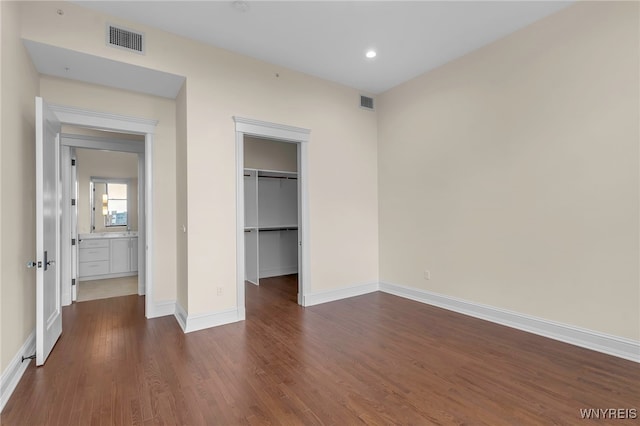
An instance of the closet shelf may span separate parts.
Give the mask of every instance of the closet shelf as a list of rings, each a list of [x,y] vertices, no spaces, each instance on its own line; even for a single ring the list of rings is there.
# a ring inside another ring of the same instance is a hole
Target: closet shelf
[[[260,232],[277,231],[297,231],[299,227],[295,226],[291,226],[287,227],[264,227],[258,228],[259,233]]]
[[[293,180],[297,180],[297,177],[295,176],[271,176],[259,175],[258,178],[261,179],[282,179]]]
[[[246,232],[250,232],[255,230],[260,231],[281,231],[298,230],[298,226],[296,225],[279,225],[277,226],[272,226],[250,227],[245,227],[244,230]]]

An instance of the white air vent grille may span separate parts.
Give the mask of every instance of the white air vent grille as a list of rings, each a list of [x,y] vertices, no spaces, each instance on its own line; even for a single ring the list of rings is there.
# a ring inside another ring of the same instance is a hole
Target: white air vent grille
[[[107,45],[124,49],[138,53],[144,54],[145,48],[144,44],[145,40],[143,33],[137,32],[124,28],[111,25],[107,25]]]
[[[373,98],[362,95],[360,97],[360,106],[363,108],[373,110],[374,108],[374,100]]]

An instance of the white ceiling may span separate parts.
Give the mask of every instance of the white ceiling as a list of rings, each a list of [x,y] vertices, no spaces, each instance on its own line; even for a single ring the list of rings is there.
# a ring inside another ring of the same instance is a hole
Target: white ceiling
[[[168,31],[288,68],[310,74],[373,94],[379,93],[485,45],[565,7],[572,2],[538,1],[254,1],[246,1],[247,11],[242,11],[230,1],[75,1],[85,7]],[[375,48],[379,56],[368,61],[363,54],[370,48]]]
[[[571,1],[252,1],[238,3],[234,1],[73,1],[82,6],[135,22],[141,23],[278,65],[342,84],[359,90],[366,94],[377,94],[483,46],[569,5]],[[175,97],[185,78],[178,76],[26,40],[25,44],[39,73],[171,98]],[[375,60],[366,59],[364,53],[372,47],[379,53]]]

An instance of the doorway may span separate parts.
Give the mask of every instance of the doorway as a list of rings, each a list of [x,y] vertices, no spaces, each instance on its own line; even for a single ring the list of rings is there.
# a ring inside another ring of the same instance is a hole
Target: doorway
[[[62,190],[63,210],[61,232],[61,278],[63,305],[67,305],[74,301],[84,301],[130,294],[145,295],[144,272],[144,256],[139,255],[146,242],[140,236],[139,228],[144,228],[144,205],[145,183],[139,177],[144,171],[144,138],[138,135],[130,135],[66,126],[61,139],[61,167],[63,179]]]
[[[247,295],[256,295],[260,292],[271,291],[280,298],[297,303],[298,285],[298,246],[299,236],[298,221],[300,206],[298,200],[298,153],[299,143],[291,143],[275,140],[258,138],[244,135],[244,195],[245,221],[244,225],[245,239],[245,278]]]
[[[245,171],[244,146],[246,137],[251,137],[253,142],[258,144],[262,141],[276,141],[280,143],[287,143],[296,145],[296,177],[297,228],[295,233],[292,226],[288,231],[285,226],[284,232],[295,236],[298,278],[297,301],[299,305],[305,306],[305,294],[309,285],[309,231],[308,227],[309,221],[307,185],[307,154],[310,130],[289,126],[238,117],[234,117],[236,128],[236,163],[237,177],[236,181],[237,197],[237,297],[239,315],[243,320],[246,316],[245,307],[245,276],[248,271],[247,252],[251,247],[246,243],[245,228],[246,211],[245,206]],[[275,178],[289,177],[284,172]],[[260,272],[258,268],[256,278],[259,278]],[[259,171],[255,170],[257,180]]]
[[[69,168],[71,179],[63,183],[63,199],[66,205],[72,205],[70,217],[71,237],[76,243],[71,245],[72,301],[84,301],[135,294],[144,295],[145,283],[138,271],[145,268],[143,260],[139,262],[139,246],[145,243],[139,237],[139,225],[144,225],[144,218],[138,218],[138,207],[144,200],[144,180],[138,179],[140,160],[144,160],[144,139],[137,135],[129,135],[65,128],[62,138],[63,149],[70,149],[71,163],[63,164],[62,168]],[[132,149],[140,152],[109,150],[109,142],[120,141],[124,144],[130,143]],[[76,146],[90,141],[96,148],[80,148]],[[63,279],[63,284],[70,282]],[[76,202],[66,202],[70,199]]]
[[[153,139],[157,121],[153,120],[104,113],[70,107],[51,105],[50,108],[62,124],[76,128],[91,129],[95,131],[114,132],[109,134],[135,135],[136,141],[111,138],[107,139],[85,135],[61,135],[60,165],[71,164],[71,148],[82,148],[136,153],[138,160],[138,236],[137,248],[131,250],[138,264],[138,294],[145,294],[145,317],[150,318],[162,315],[153,303],[153,271],[151,267],[153,258],[153,212],[150,207],[153,203],[152,181],[153,177],[152,159],[153,155]],[[63,203],[60,222],[63,227],[67,226],[67,233],[71,238],[59,238],[61,252],[61,265],[70,265],[61,269],[62,304],[71,304],[72,288],[74,283],[72,262],[77,262],[77,258],[73,259],[73,245],[77,243],[77,235],[72,234],[73,224],[61,219],[67,217],[73,216],[68,203]],[[61,167],[63,178],[65,168]],[[66,175],[72,174],[68,170]]]

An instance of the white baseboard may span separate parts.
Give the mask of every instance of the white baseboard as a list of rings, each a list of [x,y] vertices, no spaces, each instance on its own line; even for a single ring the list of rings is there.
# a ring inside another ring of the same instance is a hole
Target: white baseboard
[[[213,327],[244,320],[245,318],[244,312],[241,312],[236,308],[223,311],[192,315],[188,315],[179,303],[175,303],[175,315],[176,319],[184,333],[188,333]]]
[[[303,298],[303,306],[307,307],[338,300],[361,295],[378,291],[379,287],[377,281],[372,283],[368,283],[347,287],[305,294]]]
[[[592,350],[604,353],[640,363],[640,342],[552,321],[494,307],[467,301],[419,289],[381,282],[379,286],[380,291],[449,310],[500,324]]]
[[[175,302],[175,311],[174,315],[176,319],[182,330],[186,333],[187,314],[183,307],[181,306],[179,302]]]
[[[152,302],[149,307],[150,307],[145,314],[148,319],[154,318],[171,315],[174,315],[176,307],[176,301],[164,301],[162,302]]]
[[[11,361],[0,377],[0,412],[2,411],[30,363],[31,360],[26,360],[22,363],[22,356],[28,356],[35,353],[35,331],[34,329],[17,353]]]

